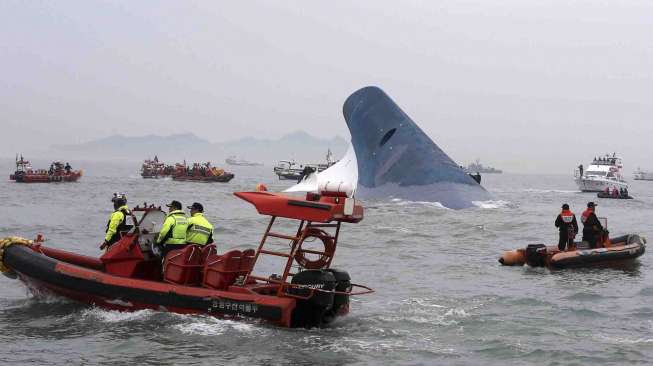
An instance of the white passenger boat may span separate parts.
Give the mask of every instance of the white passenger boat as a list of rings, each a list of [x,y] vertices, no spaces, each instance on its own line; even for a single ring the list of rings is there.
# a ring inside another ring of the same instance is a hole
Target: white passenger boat
[[[595,158],[592,162],[585,170],[582,164],[575,170],[575,181],[582,192],[602,192],[607,188],[611,190],[614,189],[628,188],[628,184],[624,179],[622,173],[623,168],[622,159],[618,157],[614,153],[611,155],[607,154],[601,157]]]
[[[645,171],[644,171],[639,168],[633,173],[634,175],[634,179],[637,180],[653,181],[653,172]]]

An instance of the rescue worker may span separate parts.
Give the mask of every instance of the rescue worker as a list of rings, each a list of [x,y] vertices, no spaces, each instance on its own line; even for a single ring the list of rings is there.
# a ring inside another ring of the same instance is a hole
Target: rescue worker
[[[189,244],[204,245],[213,243],[213,225],[203,216],[203,205],[197,202],[187,207],[190,211],[191,216],[188,220],[188,227],[186,236],[186,240]]]
[[[166,205],[169,209],[169,212],[164,221],[155,245],[162,246],[163,257],[164,259],[169,251],[183,248],[187,245],[186,240],[186,234],[188,227],[188,220],[185,214],[182,210],[182,205],[179,201],[173,200],[170,204]]]
[[[64,169],[65,169],[66,173],[69,174],[70,174],[70,173],[72,169],[71,165],[67,162]]]
[[[615,186],[614,188],[613,186],[613,190],[612,195],[614,198],[618,198],[620,193],[619,192],[618,188]]]
[[[113,244],[120,240],[122,232],[127,231],[129,225],[127,225],[126,220],[127,216],[131,216],[131,212],[127,205],[127,198],[125,194],[119,193],[114,193],[112,200],[114,208],[114,211],[107,223],[104,241],[100,247],[101,250],[109,247]]]
[[[583,235],[582,240],[587,241],[592,249],[597,247],[598,242],[602,236],[604,229],[595,213],[595,207],[597,206],[594,202],[590,202],[587,205],[587,209],[583,213],[581,219],[583,226]]]
[[[574,239],[579,230],[576,218],[574,214],[569,210],[569,205],[565,203],[562,206],[562,211],[557,217],[555,221],[555,226],[559,228],[559,242],[558,247],[560,251],[573,248],[574,244]]]

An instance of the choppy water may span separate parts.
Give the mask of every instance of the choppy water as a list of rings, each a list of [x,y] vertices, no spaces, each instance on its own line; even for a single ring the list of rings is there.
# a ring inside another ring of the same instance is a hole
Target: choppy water
[[[508,174],[483,177],[485,186],[495,194],[496,201],[483,203],[480,208],[458,211],[445,209],[436,204],[398,201],[366,202],[366,219],[358,225],[346,225],[334,264],[349,271],[355,281],[375,287],[377,293],[354,299],[351,314],[325,329],[282,329],[254,321],[237,322],[202,316],[190,316],[146,311],[123,313],[89,308],[55,297],[32,297],[21,283],[0,276],[0,359],[12,364],[225,364],[304,365],[377,364],[500,365],[521,364],[563,365],[574,364],[649,364],[653,356],[653,255],[647,253],[632,268],[552,271],[541,269],[500,267],[496,260],[503,250],[524,246],[528,243],[558,240],[553,222],[562,202],[568,202],[578,214],[593,195],[578,193],[569,176],[526,176]],[[131,204],[142,201],[162,203],[176,198],[185,204],[202,201],[209,217],[219,227],[217,237],[221,247],[254,247],[268,222],[247,203],[232,196],[234,190],[250,190],[260,181],[273,190],[287,186],[274,180],[269,168],[235,168],[236,178],[229,184],[197,184],[158,180],[142,180],[136,173],[137,167],[117,164],[108,167],[86,164],[87,175],[78,184],[25,185],[0,182],[0,201],[3,205],[0,237],[15,235],[31,237],[44,232],[49,245],[96,256],[109,213],[111,192],[127,191]],[[600,200],[599,216],[608,216],[612,234],[637,232],[652,238],[653,182],[633,182],[631,192],[637,199],[632,201]],[[11,165],[3,165],[1,172],[10,172]]]

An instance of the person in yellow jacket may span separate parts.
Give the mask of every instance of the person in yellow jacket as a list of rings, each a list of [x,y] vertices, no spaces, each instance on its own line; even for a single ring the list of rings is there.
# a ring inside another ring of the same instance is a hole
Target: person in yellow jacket
[[[182,248],[187,245],[186,236],[188,225],[188,220],[185,214],[182,210],[182,204],[178,201],[174,200],[166,206],[169,208],[169,212],[164,221],[155,244],[162,247],[163,253],[163,257],[165,257],[169,251]]]
[[[187,207],[190,211],[191,216],[188,220],[188,228],[186,240],[189,244],[204,245],[213,243],[213,225],[203,216],[203,204],[195,202],[190,206]]]
[[[109,247],[121,239],[121,234],[129,229],[129,226],[126,222],[128,216],[131,216],[131,212],[127,205],[127,199],[126,195],[119,193],[114,193],[112,200],[114,208],[114,211],[107,223],[104,241],[100,247],[101,250]]]

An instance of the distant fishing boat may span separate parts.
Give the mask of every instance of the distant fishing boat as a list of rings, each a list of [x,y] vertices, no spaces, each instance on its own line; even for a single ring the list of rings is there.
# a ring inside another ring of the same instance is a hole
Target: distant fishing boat
[[[480,163],[480,159],[476,159],[476,161],[472,163],[470,163],[467,167],[463,168],[467,173],[472,174],[476,173],[491,174],[501,174],[503,170],[496,169],[492,167],[487,167],[483,165]]]
[[[206,182],[215,182],[226,183],[232,180],[235,176],[234,174],[212,166],[210,162],[202,163],[193,163],[192,167],[187,166],[185,160],[183,164],[177,163],[175,166],[175,170],[171,177],[175,181]]]
[[[337,161],[334,160],[331,150],[328,150],[325,163],[311,164],[301,164],[297,163],[293,160],[281,160],[273,169],[274,173],[278,176],[280,180],[299,180],[309,173],[317,172],[318,173],[323,171],[334,165]]]
[[[644,171],[639,168],[633,173],[634,177],[634,180],[636,180],[653,181],[653,172],[645,171]]]
[[[263,164],[261,163],[255,162],[251,162],[244,159],[239,158],[235,156],[229,156],[225,161],[228,165],[237,166],[263,166]]]
[[[159,161],[158,156],[155,155],[154,159],[151,160],[149,159],[144,160],[140,172],[142,177],[146,179],[154,179],[171,176],[175,168],[171,165],[168,165],[164,163]]]
[[[67,163],[65,165],[61,162],[57,161],[52,162],[49,169],[33,169],[29,161],[24,159],[22,155],[18,159],[18,155],[16,155],[16,171],[10,175],[10,179],[18,183],[45,183],[68,182],[76,182],[82,175],[82,170],[72,170],[71,166]]]

